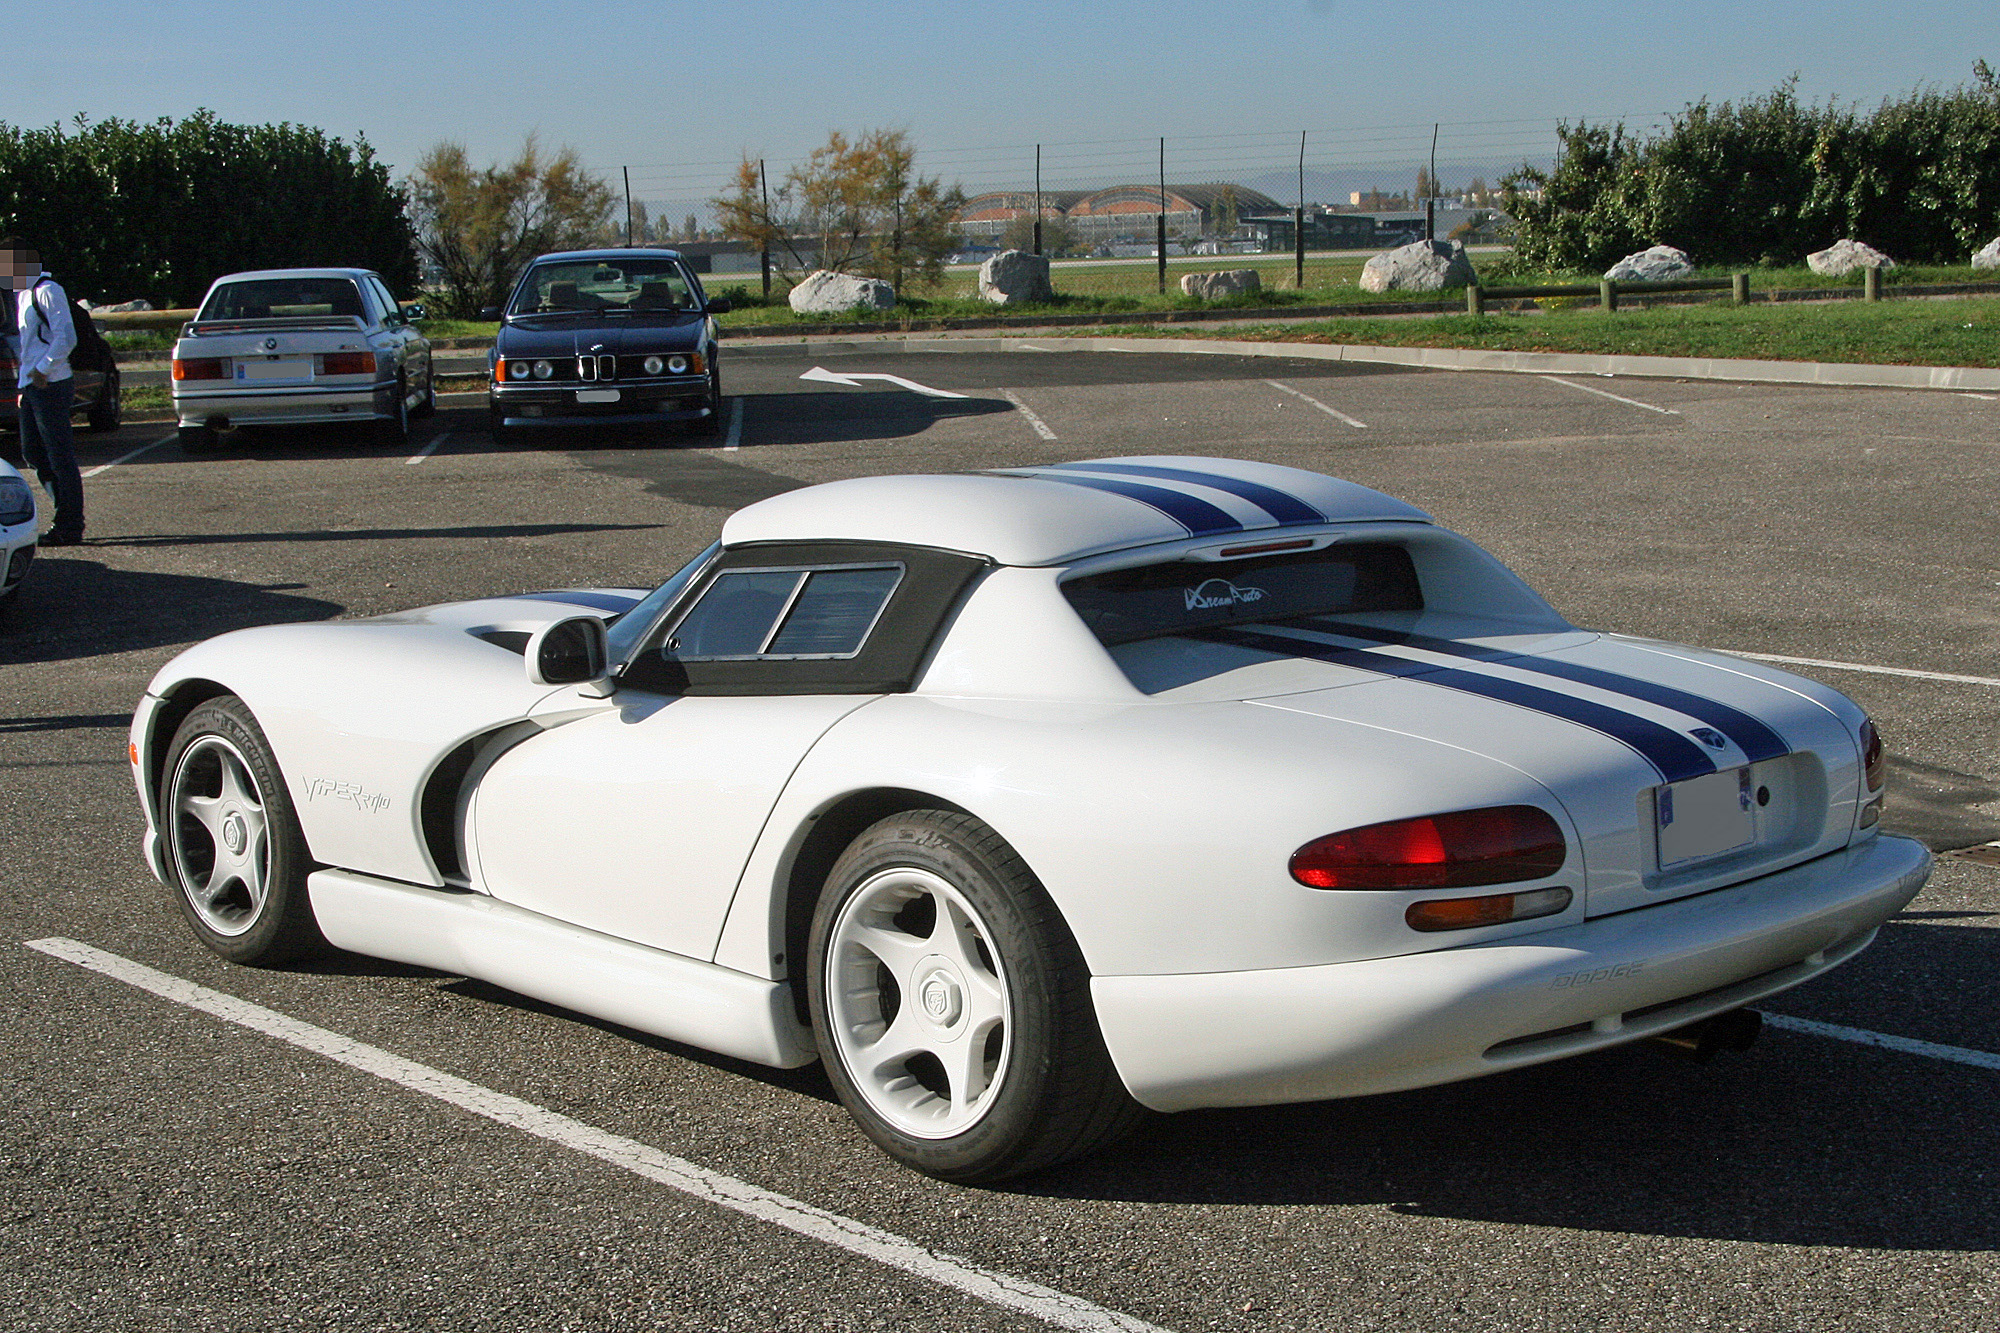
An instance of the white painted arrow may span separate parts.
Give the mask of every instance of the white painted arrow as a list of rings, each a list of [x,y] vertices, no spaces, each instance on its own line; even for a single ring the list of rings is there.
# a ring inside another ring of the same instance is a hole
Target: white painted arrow
[[[965,399],[967,395],[924,385],[898,376],[884,373],[863,373],[843,374],[816,366],[799,376],[803,380],[839,384],[851,387],[859,387],[861,381],[869,380],[882,381],[913,392],[941,399]]]

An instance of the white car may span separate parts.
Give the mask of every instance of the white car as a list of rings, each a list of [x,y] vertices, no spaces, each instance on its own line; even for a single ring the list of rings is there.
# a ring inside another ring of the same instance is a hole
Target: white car
[[[995,1180],[1091,1151],[1152,1110],[1306,1101],[1438,1084],[1667,1033],[1741,1035],[1742,1008],[1851,959],[1927,880],[1930,854],[1882,832],[1882,745],[1858,707],[1820,684],[1716,653],[1576,629],[1484,550],[1389,495],[1289,467],[1214,459],[1152,456],[970,474],[852,479],[778,495],[730,516],[719,540],[656,590],[538,592],[357,620],[240,630],[186,650],[153,679],[131,731],[150,862],[207,946],[240,963],[269,962],[321,943],[487,981],[638,1029],[774,1067],[820,1060],[861,1128],[904,1163],[952,1180]]]
[[[37,505],[33,492],[21,473],[9,462],[0,459],[0,606],[11,602],[25,578],[38,547]]]
[[[397,302],[379,275],[366,269],[259,270],[226,275],[212,283],[194,320],[184,326],[172,352],[170,388],[183,451],[199,453],[217,446],[221,433],[242,427],[350,422],[369,429],[383,442],[398,449],[408,443],[411,419],[434,414],[436,399],[430,343],[419,330],[424,308]]]

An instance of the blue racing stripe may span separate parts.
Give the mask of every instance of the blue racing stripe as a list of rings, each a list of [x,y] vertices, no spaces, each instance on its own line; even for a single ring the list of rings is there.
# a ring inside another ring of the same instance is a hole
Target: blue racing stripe
[[[1194,636],[1282,656],[1302,657],[1394,677],[1410,678],[1513,705],[1584,726],[1623,743],[1647,760],[1670,783],[1717,772],[1716,765],[1697,743],[1667,727],[1617,709],[1528,684],[1396,656],[1369,649],[1354,649],[1239,628],[1226,628],[1200,632]]]
[[[1429,636],[1351,625],[1328,619],[1311,622],[1332,632],[1385,644],[1400,644],[1439,654],[1507,665],[1516,669],[1556,677],[1668,708],[1699,719],[1722,732],[1743,751],[1749,763],[1761,762],[1791,753],[1786,741],[1762,721],[1728,704],[1680,689],[1581,664],[1461,643]]]
[[[1193,536],[1244,531],[1244,525],[1220,508],[1197,497],[1169,488],[1107,478],[1058,474],[1052,469],[1035,469],[1026,471],[997,473],[1080,486],[1120,495],[1147,505],[1181,524]]]
[[[1330,521],[1322,511],[1292,494],[1259,483],[1195,470],[1153,465],[1114,463],[1068,463],[1052,465],[1051,470],[1077,470],[1137,476],[1196,484],[1232,494],[1263,509],[1282,525],[1323,523]]]

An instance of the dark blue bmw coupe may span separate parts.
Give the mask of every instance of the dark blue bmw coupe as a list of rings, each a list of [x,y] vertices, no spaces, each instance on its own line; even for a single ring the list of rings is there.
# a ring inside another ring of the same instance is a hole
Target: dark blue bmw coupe
[[[505,309],[484,312],[503,321],[491,357],[489,415],[496,438],[520,428],[557,425],[683,423],[696,433],[715,434],[723,411],[714,315],[728,309],[728,301],[706,297],[698,276],[676,251],[665,249],[607,249],[546,254],[535,259],[522,274]]]

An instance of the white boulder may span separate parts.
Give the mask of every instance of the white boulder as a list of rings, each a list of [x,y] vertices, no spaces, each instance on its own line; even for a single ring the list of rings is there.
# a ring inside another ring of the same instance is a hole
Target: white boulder
[[[1657,245],[1646,250],[1626,256],[1604,273],[1606,279],[1617,282],[1658,282],[1677,281],[1692,276],[1695,270],[1687,255],[1676,247]]]
[[[1478,280],[1462,243],[1420,240],[1371,257],[1365,265],[1360,280],[1361,289],[1372,292],[1397,290],[1432,291],[1474,284]]]
[[[798,314],[846,313],[859,309],[885,311],[894,308],[895,294],[892,285],[882,280],[823,270],[811,273],[792,289],[788,298],[791,309]]]
[[[2000,269],[2000,238],[1996,238],[1971,256],[1971,266],[1976,270],[1987,270]]]
[[[1179,282],[1183,295],[1206,301],[1217,301],[1241,294],[1261,290],[1261,280],[1258,270],[1248,268],[1214,272],[1184,274]]]
[[[995,304],[1048,303],[1054,300],[1048,257],[1018,250],[1007,250],[994,255],[983,262],[980,268],[978,292],[981,299]]]
[[[1839,277],[1860,268],[1886,269],[1896,267],[1895,261],[1866,244],[1850,239],[1841,239],[1830,248],[1807,255],[1807,264],[1814,273],[1829,277]]]

